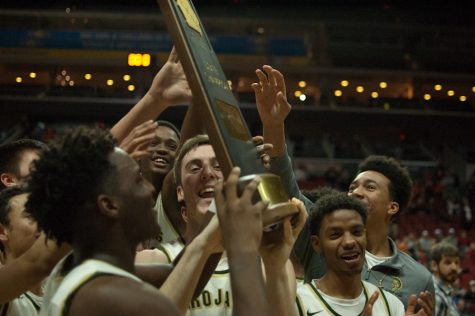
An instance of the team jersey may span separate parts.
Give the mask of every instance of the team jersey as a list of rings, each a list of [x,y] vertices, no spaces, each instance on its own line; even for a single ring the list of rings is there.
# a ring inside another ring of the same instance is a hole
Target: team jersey
[[[41,309],[40,315],[49,316],[62,316],[67,315],[68,309],[75,292],[83,285],[94,278],[101,275],[115,275],[129,278],[138,282],[146,284],[133,274],[100,260],[89,259],[73,269],[59,282],[55,281],[54,286],[50,287],[47,284],[45,297],[51,297],[51,300],[48,305]],[[53,295],[47,290],[57,288]]]
[[[192,301],[187,312],[187,316],[232,316],[232,298],[231,285],[228,261],[226,257],[223,257],[219,262],[213,274],[201,293],[196,299]],[[178,240],[174,242],[161,244],[162,245],[158,248],[163,251],[168,258],[171,263],[184,247]]]
[[[22,294],[18,297],[7,303],[0,305],[0,316],[38,316],[42,304],[43,298],[34,294],[31,292],[27,292]]]
[[[161,193],[159,193],[154,207],[157,212],[157,221],[161,229],[162,234],[161,237],[161,243],[167,243],[180,238],[180,235],[175,228],[172,223],[165,211],[163,206],[162,197]]]
[[[373,306],[372,315],[376,315],[381,316],[385,315],[392,316],[403,316],[405,312],[403,304],[393,295],[367,282],[362,281],[363,289],[362,293],[357,297],[353,299],[344,299],[332,297],[317,289],[314,285],[314,281],[307,283],[303,286],[297,288],[297,298],[296,302],[299,316],[335,316],[339,315],[346,316],[351,316],[360,315],[364,308],[368,299],[375,291],[379,291],[379,296]]]

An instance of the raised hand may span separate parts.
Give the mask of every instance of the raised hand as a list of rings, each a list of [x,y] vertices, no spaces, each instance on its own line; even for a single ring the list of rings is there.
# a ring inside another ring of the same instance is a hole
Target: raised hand
[[[273,145],[269,143],[264,143],[264,139],[263,136],[253,136],[252,139],[254,146],[256,146],[258,156],[260,157],[262,163],[266,169],[267,170],[269,170],[270,166],[270,157],[268,153],[269,152],[273,149]]]
[[[155,137],[155,132],[158,126],[156,122],[149,120],[135,127],[123,140],[118,146],[128,153],[131,157],[137,161],[151,154],[147,150],[150,141]]]
[[[379,292],[377,291],[375,291],[371,296],[367,302],[364,308],[362,313],[359,315],[364,316],[372,316],[372,309],[375,303],[379,296]],[[376,314],[375,316],[377,316]]]
[[[284,77],[280,72],[268,65],[263,66],[264,71],[257,69],[256,74],[260,82],[251,84],[256,96],[257,109],[263,126],[263,134],[265,142],[273,144],[274,148],[268,152],[271,158],[282,154],[285,148],[285,141],[284,122],[290,111],[291,107],[287,101]]]
[[[180,61],[179,60],[175,48],[173,48],[167,61],[156,75],[147,94],[162,106],[166,107],[174,105],[189,103],[193,97]]]
[[[408,306],[405,315],[408,316],[414,316],[412,315],[421,316],[429,316],[433,315],[434,308],[434,304],[431,293],[427,291],[423,292],[421,292],[419,298],[415,295],[414,294],[410,296],[408,302]],[[415,310],[416,306],[418,303],[422,306],[416,314]]]
[[[257,108],[260,118],[263,124],[269,126],[271,125],[282,124],[292,108],[287,101],[286,94],[286,90],[284,76],[277,70],[268,65],[263,65],[263,71],[257,68],[256,73],[260,83],[253,83],[251,86],[255,92]]]
[[[133,128],[149,120],[154,120],[164,111],[170,106],[189,103],[192,99],[192,95],[181,64],[178,59],[175,49],[173,48],[167,61],[156,75],[148,91],[132,109],[111,128],[111,134],[121,143]]]
[[[283,220],[282,226],[282,238],[276,239],[273,235],[264,234],[260,250],[260,254],[266,266],[272,265],[273,266],[283,267],[286,263],[290,256],[292,249],[297,238],[305,223],[308,216],[305,206],[300,200],[293,198],[290,202],[298,207],[298,213],[293,216],[297,216],[297,220],[292,226],[291,217],[288,217]]]

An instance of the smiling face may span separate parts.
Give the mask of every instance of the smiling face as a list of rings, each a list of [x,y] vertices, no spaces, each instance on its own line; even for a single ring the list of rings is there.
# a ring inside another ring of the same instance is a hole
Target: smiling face
[[[184,201],[186,210],[184,216],[187,225],[201,225],[204,220],[204,216],[207,212],[210,204],[214,197],[214,187],[218,179],[222,179],[223,175],[214,151],[210,144],[205,144],[192,148],[189,152],[185,154],[181,163],[181,184],[177,186],[177,195],[180,202]]]
[[[392,216],[398,212],[399,208],[398,204],[391,199],[389,188],[390,183],[389,179],[379,172],[373,171],[365,171],[358,174],[349,187],[348,195],[359,199],[367,208],[368,215],[367,222],[368,231],[371,231],[373,227],[384,224],[389,225],[389,221]]]
[[[338,276],[359,276],[362,270],[366,245],[365,228],[363,220],[360,214],[354,210],[342,209],[338,209],[324,216],[318,236],[312,234],[311,240],[314,250],[322,254],[325,259],[327,273],[332,273]]]
[[[39,236],[39,234],[36,221],[32,219],[31,215],[25,210],[25,204],[28,198],[28,193],[22,193],[24,194],[17,195],[11,198],[9,202],[10,211],[8,214],[8,225],[2,225],[2,232],[1,237],[6,249],[7,256],[7,260],[13,259],[19,257],[30,248]]]
[[[171,128],[164,126],[159,126],[155,132],[155,137],[151,140],[147,150],[151,153],[150,157],[144,158],[141,162],[142,171],[143,171],[149,181],[154,182],[157,177],[163,177],[172,169],[177,152],[179,143],[179,139],[175,132]]]

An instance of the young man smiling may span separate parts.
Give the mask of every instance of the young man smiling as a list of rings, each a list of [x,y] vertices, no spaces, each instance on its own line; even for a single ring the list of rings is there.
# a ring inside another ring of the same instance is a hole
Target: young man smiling
[[[210,216],[209,209],[215,195],[215,185],[222,181],[223,175],[215,153],[207,135],[197,135],[184,143],[176,159],[174,169],[178,200],[181,204],[181,212],[186,225],[186,230],[184,236],[185,241],[189,242],[206,223]],[[295,227],[291,227],[289,218],[285,219],[282,241],[271,245],[263,243],[260,252],[266,274],[266,287],[271,307],[272,315],[293,315],[295,311],[292,303],[295,296],[295,290],[294,273],[288,260],[292,246],[303,225],[305,218],[305,211],[301,202],[294,201],[300,209],[300,215],[299,220]],[[190,306],[188,315],[232,315],[234,304],[231,298],[231,286],[232,270],[229,269],[227,256],[223,256],[210,280],[199,297]],[[148,251],[146,257],[147,262],[157,262],[166,263],[172,261],[183,248],[183,244],[178,240],[173,242],[162,244],[161,249]]]
[[[366,209],[361,203],[341,193],[327,195],[318,200],[309,217],[307,225],[311,233],[311,242],[313,249],[325,259],[326,273],[319,279],[315,279],[298,289],[297,302],[298,309],[301,316],[317,315],[376,315],[380,316],[387,315],[404,315],[404,306],[395,296],[379,288],[368,282],[361,280],[361,273],[365,259],[366,239],[365,225],[366,221]],[[422,310],[420,315],[424,315]]]

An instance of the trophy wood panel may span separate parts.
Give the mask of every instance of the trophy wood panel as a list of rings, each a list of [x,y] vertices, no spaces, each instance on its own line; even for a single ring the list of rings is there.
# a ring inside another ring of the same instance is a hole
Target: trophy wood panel
[[[224,174],[228,175],[233,166],[240,166],[242,175],[259,174],[266,172],[259,159],[249,131],[235,98],[230,89],[226,78],[211,44],[191,2],[187,0],[158,0],[160,8],[167,25],[193,93],[194,103],[193,107],[198,107],[200,118],[205,127],[214,148]]]

